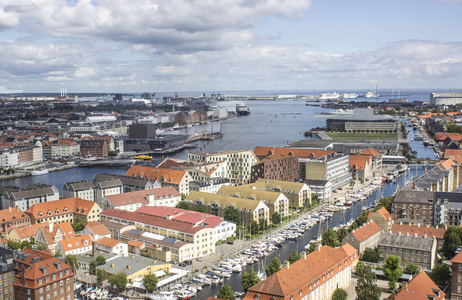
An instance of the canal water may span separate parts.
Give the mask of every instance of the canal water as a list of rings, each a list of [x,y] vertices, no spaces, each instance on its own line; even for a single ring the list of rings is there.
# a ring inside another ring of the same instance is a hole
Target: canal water
[[[334,214],[330,220],[316,224],[295,241],[291,241],[287,240],[281,248],[275,250],[268,256],[263,258],[258,262],[250,266],[244,267],[242,273],[232,273],[231,278],[225,278],[223,284],[208,286],[204,286],[202,291],[199,291],[194,299],[205,299],[216,294],[224,283],[230,285],[233,291],[242,291],[241,279],[244,272],[249,272],[252,267],[256,272],[260,271],[264,272],[267,264],[276,256],[282,262],[288,259],[290,254],[295,250],[299,253],[305,251],[304,248],[313,238],[316,239],[321,233],[329,228],[333,228],[346,223],[357,218],[361,214],[363,206],[372,204],[383,197],[391,196],[398,188],[404,186],[406,182],[414,178],[423,174],[425,170],[425,166],[419,165],[413,165],[409,171],[402,175],[394,183],[385,183],[381,188],[376,190],[365,200],[353,203],[350,209],[345,211],[340,211]]]

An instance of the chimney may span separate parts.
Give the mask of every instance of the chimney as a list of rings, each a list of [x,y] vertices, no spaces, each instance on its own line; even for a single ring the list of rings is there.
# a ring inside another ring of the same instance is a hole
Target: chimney
[[[427,234],[424,234],[424,238],[427,238]]]
[[[290,262],[287,260],[285,260],[283,264],[284,268],[288,270],[290,269]]]
[[[130,269],[131,266],[129,265],[127,265],[127,269]]]
[[[401,235],[401,232],[399,230],[398,235]]]
[[[92,244],[92,256],[95,257],[96,257],[96,244],[94,241]]]
[[[399,225],[403,225],[402,220],[401,222],[400,220]]]
[[[408,291],[408,282],[403,282],[402,284],[402,288],[406,290],[404,291]]]
[[[321,251],[321,247],[322,247],[321,243],[317,243],[316,246],[316,251]]]
[[[418,236],[416,232],[414,235],[414,237],[417,237]]]
[[[9,207],[8,210],[10,212],[12,212],[12,207]]]
[[[421,274],[423,271],[423,269],[420,265],[418,272],[418,274]]]
[[[417,227],[420,227],[421,224],[419,223],[418,222]]]
[[[306,251],[304,251],[300,253],[301,257],[301,259],[306,260]]]
[[[51,221],[49,224],[49,232],[52,233],[53,229],[53,224]]]

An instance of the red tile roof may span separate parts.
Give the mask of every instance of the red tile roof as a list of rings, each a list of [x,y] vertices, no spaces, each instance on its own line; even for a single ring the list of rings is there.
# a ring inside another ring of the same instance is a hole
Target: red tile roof
[[[92,245],[92,241],[89,234],[84,235],[68,239],[62,240],[59,242],[65,251],[69,251],[85,247],[90,246]]]
[[[460,163],[462,163],[462,150],[456,149],[446,149],[445,151],[444,158],[449,159],[451,159]]]
[[[448,133],[440,132],[435,135],[435,140],[439,141],[437,142],[441,142],[443,141],[448,137],[452,139],[454,141],[461,141],[462,139],[462,135],[458,133]]]
[[[155,200],[160,199],[175,197],[180,197],[181,195],[176,189],[171,186],[165,186],[165,187],[143,190],[136,191],[113,195],[107,196],[106,197],[111,204],[115,207],[123,206],[127,205],[140,203],[144,205],[145,204],[149,204],[149,201],[147,199],[148,195],[153,195]]]
[[[417,234],[419,236],[435,237],[437,239],[443,239],[446,232],[446,228],[438,228],[408,224],[404,224],[394,223],[391,228],[392,233],[397,233],[401,232],[401,234],[405,234],[410,233],[408,234],[413,235]]]
[[[380,208],[380,209],[375,212],[378,213],[381,216],[387,221],[389,221],[391,218],[391,216],[389,212],[383,207]],[[374,212],[370,212],[368,216],[369,219],[374,213]]]
[[[437,286],[425,272],[421,272],[409,281],[407,288],[402,287],[398,292],[393,295],[389,295],[388,299],[393,299],[400,300],[398,299],[412,300],[416,300],[429,299],[432,295],[434,300],[440,300],[444,299],[446,294]]]
[[[360,242],[362,242],[366,240],[375,234],[376,234],[381,231],[381,228],[372,220],[370,220],[362,226],[352,232],[353,236]]]
[[[371,157],[370,156],[362,155],[350,155],[350,160],[349,162],[350,168],[356,167],[357,170],[365,170],[367,166],[370,162],[371,161]]]
[[[58,216],[63,214],[76,213],[82,215],[86,215],[90,212],[94,205],[98,205],[94,201],[86,200],[82,199],[78,197],[74,197],[47,202],[37,203],[32,206],[25,212],[31,215],[37,220],[38,219],[51,217]]]
[[[119,240],[114,239],[106,237],[104,237],[98,240],[93,243],[97,244],[112,248],[121,243]]]
[[[214,215],[181,209],[163,206],[158,206],[154,207],[148,206],[143,206],[136,210],[136,212],[148,215],[153,216],[174,220],[186,223],[198,225],[201,224],[208,224],[205,228],[213,228],[225,220],[223,217],[216,216]]]
[[[451,262],[456,263],[462,264],[462,251],[460,251],[451,261]]]
[[[93,232],[95,234],[102,236],[106,235],[110,235],[110,231],[100,222],[96,221],[92,222],[89,222],[86,227],[87,228]]]
[[[134,165],[127,171],[126,176],[146,178],[153,180],[159,180],[160,182],[164,182],[170,184],[174,184],[178,185],[185,175],[185,171],[169,169],[156,168],[143,166]]]
[[[315,158],[320,157],[336,152],[334,151],[323,150],[315,149],[306,149],[286,148],[282,148],[266,147],[256,146],[253,153],[257,156],[261,156],[265,157],[269,155],[284,155],[288,156],[309,157]]]
[[[39,229],[49,225],[49,223],[47,222],[41,222],[43,223],[34,224],[22,227],[23,228],[18,228],[11,230],[13,231],[17,232],[16,233],[21,239],[35,237]]]
[[[379,152],[373,148],[369,148],[360,153],[362,155],[368,155],[376,157],[381,156],[380,152]]]
[[[6,223],[23,219],[30,219],[30,217],[26,214],[17,208],[15,207],[11,207],[11,208],[0,210],[0,223]]]

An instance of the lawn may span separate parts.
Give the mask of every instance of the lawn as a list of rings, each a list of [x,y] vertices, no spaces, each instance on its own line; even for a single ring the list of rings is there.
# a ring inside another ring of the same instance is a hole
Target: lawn
[[[386,133],[382,134],[378,133],[326,133],[328,136],[335,140],[397,140],[397,133]]]

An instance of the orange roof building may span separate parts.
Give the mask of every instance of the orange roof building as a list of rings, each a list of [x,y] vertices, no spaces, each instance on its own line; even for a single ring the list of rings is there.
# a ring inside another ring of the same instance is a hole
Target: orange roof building
[[[93,242],[94,242],[102,238],[102,237],[106,237],[110,238],[111,237],[111,233],[104,224],[98,221],[93,221],[95,222],[89,222],[82,232],[85,234],[89,234]]]
[[[393,219],[392,219],[391,215],[386,208],[382,207],[375,212],[370,212],[368,216],[368,219],[372,219],[384,232],[389,232],[393,223]]]
[[[350,159],[349,162],[350,166],[350,170],[352,173],[352,175],[355,180],[357,179],[363,181],[372,177],[373,177],[373,169],[372,156],[362,155],[350,155]]]
[[[462,251],[461,251],[451,260],[452,264],[451,285],[451,299],[458,299],[462,298],[462,283],[460,279],[461,277],[462,279]]]
[[[420,270],[418,274],[407,283],[403,283],[399,291],[394,294],[390,295],[387,299],[404,300],[419,300],[424,299],[441,300],[445,299],[446,294],[438,287],[426,273]]]
[[[404,234],[415,235],[425,237],[435,237],[438,243],[437,246],[439,248],[443,246],[444,236],[446,232],[446,228],[438,228],[427,226],[422,226],[419,224],[416,225],[412,224],[405,224],[401,222],[399,223],[393,223],[391,228],[391,232],[397,234],[399,233]]]
[[[346,244],[336,249],[326,246],[320,246],[314,251],[308,255],[304,252],[301,253],[301,259],[292,264],[288,262],[284,262],[284,268],[249,289],[243,300],[253,300],[257,298],[260,300],[288,300],[311,299],[330,299],[334,291],[332,287],[345,289],[350,285],[352,268],[358,262],[358,251],[348,244]]]
[[[264,147],[260,146],[256,146],[254,150],[255,155],[260,159],[261,159],[270,155],[275,155],[294,156],[308,158],[315,158],[324,156],[330,154],[335,153],[335,151],[324,150],[314,149],[308,149],[286,148]]]
[[[45,223],[40,223],[26,226],[14,229],[8,234],[7,239],[12,241],[22,243],[20,242],[27,241],[33,241],[39,229],[45,226],[48,226],[49,222],[43,222]]]
[[[17,208],[15,207],[11,207],[7,209],[0,210],[0,233],[4,234],[8,234],[12,229],[19,228],[30,225],[31,224],[31,220],[29,216]]]
[[[81,254],[89,252],[92,250],[92,241],[90,235],[86,234],[86,235],[79,236],[59,241],[56,247],[56,252],[59,252],[62,256],[70,255]]]
[[[446,149],[445,151],[444,158],[447,159],[451,159],[461,164],[462,164],[462,150],[456,149]]]
[[[354,230],[347,235],[342,241],[343,245],[347,243],[354,247],[354,248],[358,250],[360,256],[363,254],[366,248],[376,248],[378,244],[382,230],[373,220],[369,219],[369,221],[357,229]]]
[[[134,165],[127,171],[126,176],[141,178],[146,178],[154,181],[158,181],[164,186],[170,186],[174,187],[177,191],[186,195],[189,193],[189,183],[192,179],[188,172],[180,170],[167,169],[150,167],[144,166]]]
[[[115,239],[104,237],[95,242],[95,246],[96,250],[114,254],[118,255],[120,257],[127,257],[128,255],[128,246],[127,244]]]
[[[40,245],[44,245],[54,254],[57,243],[62,240],[75,237],[76,235],[70,223],[68,222],[64,222],[60,223],[55,224],[51,223],[39,228],[34,238],[35,242]]]

